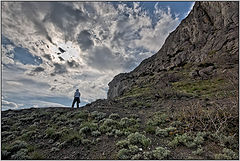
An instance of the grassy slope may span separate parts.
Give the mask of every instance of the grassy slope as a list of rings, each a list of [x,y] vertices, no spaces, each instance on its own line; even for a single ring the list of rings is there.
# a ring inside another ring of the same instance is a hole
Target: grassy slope
[[[142,87],[140,90],[137,87],[128,93],[112,102],[105,100],[93,103],[80,109],[59,108],[32,109],[17,111],[6,111],[2,112],[2,159],[238,159],[238,118],[233,117],[237,115],[235,115],[224,108],[220,110],[216,109],[216,104],[208,102],[199,102],[199,98],[184,98],[180,99],[164,98],[153,99],[151,88]],[[209,120],[214,116],[219,115],[218,120]],[[210,124],[211,121],[215,121],[216,127]],[[225,98],[225,102],[229,102],[230,98]],[[183,85],[179,81],[181,91]],[[175,98],[174,94],[169,96]],[[201,124],[201,121],[205,121],[205,123]],[[193,103],[198,101],[199,104]],[[220,105],[224,106],[224,102]],[[220,127],[220,123],[224,124]]]

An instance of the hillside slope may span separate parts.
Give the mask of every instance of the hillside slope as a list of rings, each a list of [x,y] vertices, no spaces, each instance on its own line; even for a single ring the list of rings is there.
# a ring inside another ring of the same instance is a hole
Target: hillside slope
[[[131,72],[117,75],[109,84],[108,99],[98,100],[79,109],[65,108],[35,108],[20,110],[14,110],[2,111],[2,121],[1,132],[2,144],[1,155],[2,159],[98,159],[183,159],[239,159],[239,141],[238,73],[239,69],[238,64],[239,23],[238,2],[196,2],[188,17],[182,21],[175,31],[171,33],[158,53],[145,60],[135,69]]]

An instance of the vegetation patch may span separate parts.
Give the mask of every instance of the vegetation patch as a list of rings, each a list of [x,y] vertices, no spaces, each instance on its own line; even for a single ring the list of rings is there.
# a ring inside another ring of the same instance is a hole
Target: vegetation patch
[[[238,154],[234,152],[234,151],[230,149],[225,148],[221,151],[224,153],[218,154],[215,155],[215,159],[220,160],[238,160],[239,158]]]
[[[172,83],[174,89],[180,92],[187,93],[185,94],[190,94],[194,96],[208,97],[212,97],[218,95],[216,94],[221,93],[222,88],[224,84],[224,80],[219,78],[213,78],[215,79],[203,80],[195,80],[181,81]]]

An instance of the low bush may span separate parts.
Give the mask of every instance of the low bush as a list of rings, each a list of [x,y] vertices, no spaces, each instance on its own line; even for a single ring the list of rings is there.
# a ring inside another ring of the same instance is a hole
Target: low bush
[[[91,117],[96,120],[99,121],[106,117],[106,113],[95,111],[94,110],[91,114]]]
[[[222,152],[224,153],[220,154],[215,154],[215,159],[220,160],[238,160],[239,158],[238,154],[234,152],[234,151],[230,149],[224,148]]]
[[[119,125],[119,123],[115,120],[110,119],[106,119],[106,121],[105,119],[103,123],[99,128],[99,130],[103,133],[111,132],[113,128],[114,129],[118,129]]]
[[[151,140],[150,139],[145,137],[144,135],[139,133],[140,132],[136,132],[131,134],[127,137],[129,142],[129,143],[135,145],[139,145],[139,147],[146,147],[144,148],[148,147],[151,143]]]
[[[147,122],[147,126],[145,127],[148,127],[148,131],[152,132],[153,134],[153,131],[151,131],[155,126],[155,128],[162,125],[164,125],[168,120],[169,122],[169,118],[167,114],[160,112],[156,112]]]
[[[10,147],[7,148],[7,150],[13,153],[19,151],[21,149],[27,148],[27,143],[25,141],[17,140],[13,142],[10,146]]]
[[[62,139],[63,143],[59,146],[62,147],[69,145],[78,146],[80,145],[82,140],[82,136],[80,135],[76,132],[72,133],[70,133],[62,136]]]
[[[150,124],[147,124],[144,130],[148,133],[153,134],[155,134],[156,128],[156,127]]]
[[[123,160],[127,160],[132,158],[130,156],[129,152],[130,154],[129,150],[128,150],[124,148],[120,150],[119,151],[117,155],[117,159]]]
[[[97,130],[96,131],[92,131],[91,134],[92,136],[97,137],[101,135],[101,132]]]
[[[44,160],[45,159],[45,155],[44,157],[43,153],[36,151],[32,152],[34,153],[30,153],[32,154],[28,157],[32,160]]]
[[[109,115],[109,119],[111,119],[116,120],[120,118],[119,114],[115,113],[111,113],[113,114]]]
[[[204,153],[204,149],[200,146],[198,146],[197,150],[192,152],[192,154],[197,155],[202,155]]]
[[[120,130],[115,130],[115,137],[118,137],[124,135],[124,134],[125,133]]]
[[[3,159],[4,160],[9,159],[11,153],[6,150],[2,150],[1,153],[1,159]]]
[[[174,127],[170,127],[163,129],[162,129],[158,127],[157,126],[156,132],[155,132],[157,136],[160,136],[165,137],[169,136],[170,133],[174,133],[176,130],[176,128]]]
[[[97,123],[87,122],[83,122],[85,123],[82,123],[80,127],[82,129],[79,130],[79,134],[84,135],[84,136],[92,132],[92,131],[96,131],[98,127]]]
[[[129,148],[129,152],[133,155],[139,152],[139,150],[138,146],[134,145],[131,145],[131,144],[127,147]]]
[[[156,132],[155,132],[157,136],[166,137],[168,136],[168,131],[166,129],[162,129],[158,127],[157,126]]]
[[[176,134],[178,135],[170,142],[169,143],[168,145],[174,147],[176,147],[178,145],[184,145],[188,147],[189,148],[193,148],[203,144],[205,139],[204,138],[206,135],[206,133],[202,132],[198,132],[196,135],[196,137],[190,135],[186,133],[182,134],[184,135],[180,135]]]
[[[84,110],[80,110],[82,111],[77,112],[73,118],[77,119],[81,119],[80,118],[84,120],[86,120],[87,119],[89,114],[88,111]]]
[[[91,140],[87,139],[82,139],[81,143],[84,145],[89,145],[93,142]]]
[[[171,142],[170,141],[168,145],[172,147],[176,147],[177,145],[181,145],[181,144],[189,147],[191,144],[193,140],[193,138],[189,135],[186,133],[182,134],[184,135],[178,135],[177,133],[177,137],[176,135],[173,140]]]
[[[127,140],[122,140],[118,141],[116,145],[121,148],[127,148],[129,143],[129,141]]]
[[[60,151],[60,149],[56,147],[52,147],[51,150],[51,152],[56,152]]]
[[[174,127],[179,127],[183,125],[184,124],[180,121],[173,121],[170,125]]]
[[[152,151],[153,159],[161,160],[164,159],[169,156],[170,152],[171,151],[164,149],[166,148],[161,147],[157,147],[156,149]]]
[[[24,160],[29,159],[29,156],[27,155],[28,151],[27,149],[19,149],[21,150],[17,151],[17,153],[13,154],[11,157],[11,159],[16,160]]]
[[[68,120],[68,118],[63,114],[61,115],[56,118],[56,121],[60,121],[64,122]]]

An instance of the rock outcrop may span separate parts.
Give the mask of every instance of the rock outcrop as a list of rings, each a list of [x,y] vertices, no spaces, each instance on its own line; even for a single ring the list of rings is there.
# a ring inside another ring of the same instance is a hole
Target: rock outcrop
[[[239,7],[238,2],[196,2],[192,10],[189,14],[172,33],[171,32],[161,49],[153,56],[141,62],[141,64],[130,73],[122,73],[114,77],[114,78],[109,84],[108,99],[112,99],[116,97],[121,96],[128,91],[134,86],[140,86],[149,80],[149,76],[155,76],[154,81],[161,88],[168,85],[171,73],[168,71],[181,70],[185,68],[192,67],[188,74],[191,78],[196,79],[198,78],[205,79],[216,76],[229,69],[233,69],[238,70],[238,47],[239,38],[238,40],[239,30],[238,26],[239,22]]]

